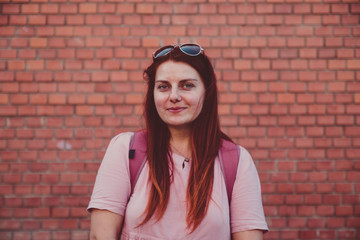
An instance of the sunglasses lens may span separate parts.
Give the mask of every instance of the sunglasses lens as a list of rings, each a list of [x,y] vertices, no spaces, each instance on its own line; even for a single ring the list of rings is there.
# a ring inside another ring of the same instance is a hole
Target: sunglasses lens
[[[196,44],[183,44],[185,45],[180,45],[180,47],[179,47],[182,52],[190,56],[196,56],[200,54],[203,49],[198,45]],[[159,49],[153,53],[153,58],[155,59],[166,55],[179,45],[169,45]]]
[[[187,45],[183,45],[180,47],[181,51],[182,51],[186,54],[190,55],[191,56],[196,56],[200,54],[202,49],[201,48],[199,45],[189,44]]]
[[[171,46],[167,46],[167,47],[162,48],[156,51],[154,55],[154,58],[157,58],[163,56],[167,54],[175,48]]]

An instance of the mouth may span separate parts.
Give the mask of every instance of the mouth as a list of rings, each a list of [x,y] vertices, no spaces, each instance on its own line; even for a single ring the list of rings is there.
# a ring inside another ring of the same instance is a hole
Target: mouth
[[[167,110],[172,113],[177,113],[182,111],[186,109],[185,107],[170,107],[172,108],[168,108]]]

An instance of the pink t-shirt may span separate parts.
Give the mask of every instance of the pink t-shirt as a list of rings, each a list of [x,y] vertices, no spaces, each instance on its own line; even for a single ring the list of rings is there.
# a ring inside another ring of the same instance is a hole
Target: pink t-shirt
[[[240,159],[232,195],[231,205],[229,210],[226,188],[219,160],[215,160],[213,192],[207,214],[197,229],[191,235],[186,227],[186,192],[191,163],[186,163],[183,169],[184,157],[176,154],[172,155],[174,163],[174,180],[171,185],[169,201],[164,216],[156,223],[151,220],[140,227],[135,227],[141,222],[148,198],[150,186],[148,182],[149,169],[146,163],[135,186],[133,193],[130,197],[131,190],[128,153],[130,139],[133,134],[129,132],[119,134],[111,140],[98,172],[94,188],[88,208],[89,212],[93,208],[107,210],[125,216],[123,229],[121,235],[121,240],[136,239],[156,240],[165,239],[231,239],[231,233],[248,230],[259,229],[264,231],[268,230],[264,215],[261,198],[261,189],[257,171],[250,155],[244,148],[240,147]]]

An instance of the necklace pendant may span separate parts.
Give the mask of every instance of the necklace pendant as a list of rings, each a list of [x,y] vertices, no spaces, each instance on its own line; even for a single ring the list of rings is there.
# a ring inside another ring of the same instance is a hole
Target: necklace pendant
[[[189,163],[190,159],[186,158],[185,158],[182,164],[182,167],[184,170],[185,166],[185,162]]]

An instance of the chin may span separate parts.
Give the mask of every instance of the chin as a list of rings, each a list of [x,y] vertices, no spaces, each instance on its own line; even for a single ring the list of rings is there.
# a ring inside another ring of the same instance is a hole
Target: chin
[[[187,124],[181,123],[168,123],[167,125],[171,127],[177,128],[187,126]]]
[[[167,124],[170,128],[179,129],[186,129],[190,128],[190,123],[188,122],[184,122],[180,123],[178,122],[176,123],[167,123]]]

